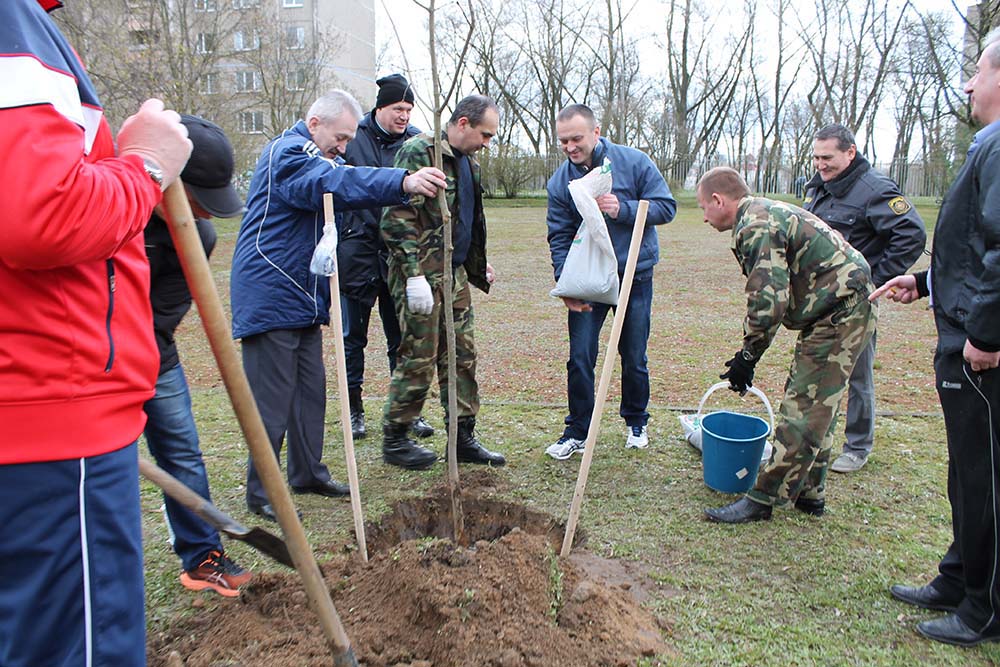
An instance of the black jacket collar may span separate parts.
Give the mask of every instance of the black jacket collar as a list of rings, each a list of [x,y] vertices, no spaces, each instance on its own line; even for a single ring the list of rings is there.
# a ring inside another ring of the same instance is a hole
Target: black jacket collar
[[[824,182],[818,171],[806,185],[806,189],[824,189],[835,197],[840,198],[846,195],[858,180],[872,168],[869,162],[860,152],[843,172],[829,182]]]

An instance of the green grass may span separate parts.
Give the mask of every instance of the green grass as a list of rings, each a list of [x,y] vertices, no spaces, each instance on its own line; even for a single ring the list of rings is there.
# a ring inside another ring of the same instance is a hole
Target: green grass
[[[677,407],[693,408],[739,344],[743,303],[742,278],[728,248],[728,237],[704,226],[691,195],[681,195],[678,220],[660,229],[661,263],[657,269],[649,355],[652,392],[649,450],[627,452],[618,407],[618,370],[606,405],[580,522],[593,553],[637,562],[659,586],[646,604],[669,623],[666,639],[677,653],[639,662],[645,667],[656,665],[994,665],[1000,663],[1000,645],[964,650],[928,642],[914,632],[916,622],[936,616],[891,600],[889,584],[928,582],[951,538],[950,515],[945,492],[947,460],[945,438],[932,380],[933,323],[924,308],[882,305],[877,390],[880,411],[874,454],[862,472],[828,480],[828,514],[818,520],[795,511],[779,511],[770,523],[724,527],[703,521],[702,509],[731,501],[702,484],[700,456],[682,439]],[[553,286],[545,239],[544,208],[490,207],[490,258],[500,278],[490,295],[474,294],[482,403],[478,431],[483,442],[507,455],[509,464],[496,472],[498,497],[567,518],[580,461],[554,462],[542,452],[560,433],[565,407],[565,310],[546,293]],[[261,522],[246,513],[243,499],[246,449],[193,313],[179,334],[215,501],[223,510],[254,526]],[[151,634],[164,629],[173,618],[198,612],[204,605],[226,604],[210,594],[191,595],[178,584],[179,563],[168,547],[156,490],[144,484],[148,617]],[[382,465],[378,439],[370,436],[355,447],[365,519],[375,520],[397,499],[419,495],[447,475],[443,463],[419,474]],[[340,551],[354,540],[349,502],[295,495],[311,543],[318,552]],[[372,431],[376,431],[386,387],[383,337],[373,317],[365,402]],[[346,480],[332,344],[327,343],[330,394],[325,459],[336,479]],[[781,333],[758,367],[758,384],[776,405],[791,355],[792,335]],[[220,225],[220,244],[211,265],[226,301],[235,222]],[[238,541],[226,543],[235,559],[257,572],[283,570]],[[731,404],[744,411],[759,410],[759,405],[716,394],[710,409]],[[433,397],[423,412],[438,427],[441,423],[440,408]],[[553,605],[558,605],[559,571],[549,563]],[[429,446],[442,453],[445,439],[438,433]]]

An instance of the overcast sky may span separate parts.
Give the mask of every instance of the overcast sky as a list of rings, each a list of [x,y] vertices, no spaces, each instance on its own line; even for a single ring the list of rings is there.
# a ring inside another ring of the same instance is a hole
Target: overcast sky
[[[412,78],[419,95],[429,98],[431,93],[430,69],[427,42],[426,11],[410,0],[375,0],[376,30],[376,50],[384,51],[376,76],[395,71],[404,71],[407,63],[413,74]],[[654,54],[658,53],[653,34],[661,30],[664,23],[664,0],[637,0],[629,25],[634,26],[632,35]],[[879,160],[891,156],[895,135],[891,116],[887,114],[879,120],[875,129],[875,138]],[[960,39],[960,20],[950,0],[910,0],[919,11],[945,12],[955,15],[955,28],[956,40]],[[425,129],[432,125],[419,103],[412,122]],[[732,6],[732,0],[704,0],[709,7],[717,6],[720,11]],[[397,49],[392,23],[400,33],[402,50]],[[662,58],[647,58],[648,62],[662,62]],[[965,7],[968,3],[958,0],[958,7]],[[460,89],[459,96],[472,92]],[[448,0],[439,1],[439,6],[446,5]],[[804,5],[811,6],[810,0],[804,0]],[[394,20],[388,19],[390,11]]]

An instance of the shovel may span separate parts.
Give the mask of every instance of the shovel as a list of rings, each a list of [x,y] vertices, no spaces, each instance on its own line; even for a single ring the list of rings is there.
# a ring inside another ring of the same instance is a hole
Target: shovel
[[[287,547],[283,540],[271,533],[259,528],[248,529],[220,510],[151,461],[139,456],[139,470],[144,477],[164,491],[169,496],[186,507],[222,533],[229,537],[246,543],[285,566],[295,568]]]

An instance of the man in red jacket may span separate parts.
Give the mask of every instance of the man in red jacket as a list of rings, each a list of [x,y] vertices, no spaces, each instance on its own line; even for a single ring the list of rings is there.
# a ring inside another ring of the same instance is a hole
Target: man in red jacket
[[[152,396],[158,367],[149,300],[149,272],[141,233],[165,187],[175,181],[192,148],[178,114],[167,110],[159,100],[147,100],[136,114],[125,121],[117,137],[118,153],[89,76],[46,12],[60,3],[42,0],[6,0],[0,4],[0,140],[6,151],[0,163],[0,295],[0,517],[0,666],[17,667],[48,665],[131,666],[145,664],[144,604],[136,440],[146,422],[142,404]]]

